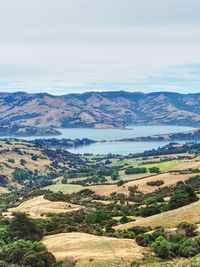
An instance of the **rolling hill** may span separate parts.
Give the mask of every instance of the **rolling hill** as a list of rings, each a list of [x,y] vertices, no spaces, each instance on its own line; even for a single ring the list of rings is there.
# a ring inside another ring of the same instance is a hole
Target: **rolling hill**
[[[122,91],[116,92],[91,92],[80,94],[69,94],[60,96],[56,96],[44,93],[36,94],[29,94],[24,92],[8,93],[0,93],[0,126],[4,127],[16,125],[30,127],[94,127],[98,128],[121,127],[132,124],[151,124],[155,125],[162,124],[200,126],[200,94],[183,94],[164,92],[151,93],[147,94],[141,93],[133,93]]]

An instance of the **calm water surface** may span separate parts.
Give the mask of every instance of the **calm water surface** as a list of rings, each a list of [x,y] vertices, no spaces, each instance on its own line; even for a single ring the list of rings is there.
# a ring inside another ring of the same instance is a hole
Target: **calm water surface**
[[[80,128],[76,129],[72,128],[66,129],[59,129],[62,133],[62,135],[54,137],[59,139],[64,138],[69,138],[73,139],[80,138],[78,139],[87,138],[100,141],[103,140],[116,140],[124,138],[138,137],[152,135],[187,131],[193,129],[189,127],[175,126],[128,126],[132,130],[114,129],[98,129]],[[119,142],[111,142],[95,143],[87,146],[83,146],[78,148],[69,149],[70,152],[77,153],[84,153],[105,154],[109,153],[118,154],[125,154],[141,152],[162,146],[166,145],[169,142]],[[53,138],[50,136],[44,137],[41,136],[37,137],[27,137],[22,139],[31,140],[41,138]]]

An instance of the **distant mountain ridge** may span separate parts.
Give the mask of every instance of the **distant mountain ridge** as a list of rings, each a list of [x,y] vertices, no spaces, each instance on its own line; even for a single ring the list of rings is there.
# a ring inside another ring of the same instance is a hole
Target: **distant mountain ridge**
[[[0,93],[0,126],[13,125],[15,124],[24,126],[49,127],[94,127],[98,128],[115,127],[123,127],[131,124],[152,125],[164,124],[167,125],[179,125],[200,127],[200,93],[192,94],[184,94],[165,92],[148,93],[119,91],[113,92],[88,92],[80,94],[68,94],[60,96],[51,95],[46,93],[30,94],[25,92],[7,93]]]

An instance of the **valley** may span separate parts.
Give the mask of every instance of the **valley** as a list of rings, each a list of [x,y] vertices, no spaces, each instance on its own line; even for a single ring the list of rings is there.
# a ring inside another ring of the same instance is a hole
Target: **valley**
[[[184,145],[170,144],[156,150],[152,150],[125,156],[121,155],[76,155],[61,149],[50,147],[50,143],[43,146],[34,142],[1,140],[0,145],[1,186],[0,207],[2,214],[0,230],[8,231],[7,235],[11,235],[8,226],[3,226],[3,222],[7,220],[9,225],[19,220],[23,216],[24,223],[35,223],[36,230],[35,235],[40,229],[40,236],[36,239],[43,243],[58,262],[61,261],[68,266],[86,267],[107,266],[125,267],[142,266],[173,266],[181,262],[189,263],[187,252],[181,250],[182,242],[186,242],[184,246],[188,249],[195,248],[190,257],[194,256],[194,261],[198,251],[199,225],[200,220],[199,207],[200,173],[200,143],[191,143]],[[156,244],[161,242],[159,246],[167,242],[169,251],[164,254],[157,250]],[[180,252],[173,252],[174,245],[180,246]],[[14,235],[19,236],[21,225],[18,230]],[[22,231],[21,237],[26,238]],[[192,233],[188,235],[189,228]],[[171,236],[179,239],[171,239]]]

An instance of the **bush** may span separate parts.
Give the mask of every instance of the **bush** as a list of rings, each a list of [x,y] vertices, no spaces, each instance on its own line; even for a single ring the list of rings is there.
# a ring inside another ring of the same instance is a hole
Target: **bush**
[[[31,171],[26,170],[18,168],[14,170],[13,175],[14,179],[18,181],[19,182],[21,182],[25,180],[30,179],[32,175]]]
[[[179,252],[180,256],[186,257],[190,257],[195,255],[199,253],[199,248],[198,243],[193,240],[189,239],[184,240],[181,244],[180,243]]]
[[[141,246],[146,247],[151,243],[150,236],[149,234],[139,234],[138,236],[137,234],[135,241],[136,239],[137,244]]]
[[[164,181],[162,180],[158,180],[154,181],[148,181],[146,184],[150,186],[160,186],[164,184]]]
[[[139,168],[141,167],[129,167],[125,170],[125,174],[134,174],[147,173],[147,168],[143,167]]]
[[[146,199],[145,200],[145,204],[148,205],[159,203],[164,202],[164,200],[162,196],[161,195],[157,195],[155,196],[150,197]]]
[[[55,257],[50,253],[47,251],[41,251],[43,252],[33,253],[35,252],[25,254],[21,262],[22,266],[40,267],[49,267],[53,265],[56,261]]]
[[[197,225],[188,223],[187,222],[184,222],[180,223],[177,227],[177,231],[188,237],[192,237],[196,235]]]
[[[120,223],[123,224],[130,222],[129,221],[129,219],[125,216],[124,216],[120,219]]]
[[[175,209],[188,204],[192,202],[197,201],[198,199],[194,191],[190,186],[184,185],[185,186],[181,189],[175,190],[175,191],[172,195],[169,201],[168,205],[169,209]]]
[[[88,214],[85,219],[85,223],[90,224],[101,223],[103,221],[108,220],[112,218],[110,213],[107,212],[102,210],[96,210],[98,211],[94,211]]]
[[[117,170],[113,170],[111,175],[111,179],[114,181],[118,179],[119,178],[119,174]]]
[[[17,212],[19,213],[15,213],[10,223],[9,228],[10,237],[12,237],[12,239],[22,239],[35,241],[39,241],[43,236],[43,230],[40,226],[40,225],[36,223],[36,221],[31,218],[29,218],[26,214]]]
[[[173,249],[171,243],[164,238],[163,236],[159,236],[156,240],[156,241],[152,243],[150,247],[152,250],[153,251],[160,257],[164,259],[168,259],[174,256],[173,253]]]
[[[125,183],[124,182],[123,180],[119,180],[117,183],[117,186],[121,186]]]
[[[160,171],[161,170],[157,167],[152,167],[147,169],[150,171],[148,172],[153,173],[159,173]]]
[[[158,205],[153,205],[145,207],[135,209],[134,211],[133,209],[133,215],[137,216],[141,216],[146,217],[153,215],[158,214],[160,213],[160,209]]]
[[[8,162],[11,163],[15,163],[15,160],[13,159],[8,159]]]

